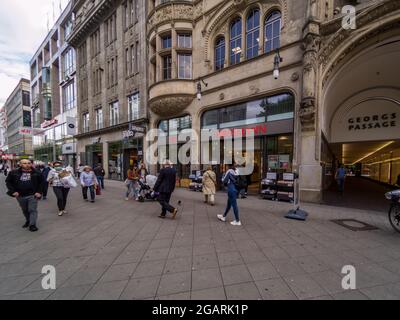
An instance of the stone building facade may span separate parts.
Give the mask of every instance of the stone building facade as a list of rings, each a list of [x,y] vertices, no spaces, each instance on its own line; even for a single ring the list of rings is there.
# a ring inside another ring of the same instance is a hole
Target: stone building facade
[[[78,108],[78,151],[81,163],[91,165],[103,164],[107,178],[123,180],[128,168],[143,161],[145,146],[144,135],[146,131],[148,118],[147,105],[146,20],[147,14],[145,0],[112,1],[108,0],[77,0],[72,2],[72,11],[75,17],[72,32],[68,39],[69,43],[77,50]]]
[[[390,116],[396,118],[399,111],[399,86],[395,76],[396,56],[399,57],[400,15],[400,2],[393,0],[366,1],[324,0],[266,0],[164,1],[148,1],[147,25],[150,128],[159,128],[171,136],[186,128],[192,128],[199,132],[202,128],[233,129],[250,129],[255,131],[255,171],[251,178],[256,185],[270,171],[299,173],[300,194],[303,201],[321,202],[323,189],[332,181],[332,174],[338,162],[358,163],[357,159],[349,160],[355,145],[373,141],[393,140],[391,147],[397,146],[399,123],[393,120],[391,128],[384,128],[389,122],[383,121],[382,130],[355,131],[348,123]],[[179,176],[184,177],[200,167],[194,165],[178,166]],[[400,164],[394,157],[390,167],[395,170]],[[218,173],[225,170],[224,164],[217,166]],[[344,155],[347,144],[350,155]],[[367,152],[364,161],[371,160]]]

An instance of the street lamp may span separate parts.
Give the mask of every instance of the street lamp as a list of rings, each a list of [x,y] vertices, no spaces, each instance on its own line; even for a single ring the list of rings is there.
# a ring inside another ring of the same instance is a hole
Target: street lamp
[[[204,82],[205,81],[201,79],[201,80],[198,81],[197,86],[197,97],[198,101],[200,101],[202,97],[202,89],[201,82],[206,86],[204,87],[208,87],[208,83]]]
[[[274,58],[274,68],[273,75],[275,79],[278,79],[280,74],[280,69],[279,71],[280,63],[284,61],[283,60],[281,56],[280,57],[279,49],[278,49],[276,54]]]

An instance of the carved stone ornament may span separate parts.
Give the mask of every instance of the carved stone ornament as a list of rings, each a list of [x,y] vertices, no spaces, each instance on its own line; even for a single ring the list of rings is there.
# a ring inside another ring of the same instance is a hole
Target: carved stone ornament
[[[302,130],[305,131],[311,131],[315,130],[315,118],[316,112],[315,99],[313,98],[306,98],[301,102],[301,106],[299,112],[299,116],[302,126]]]
[[[221,101],[225,99],[225,94],[224,93],[220,93],[219,98]]]
[[[165,22],[169,22],[172,20],[186,20],[193,21],[196,14],[201,14],[202,10],[202,7],[195,12],[195,10],[192,4],[188,3],[189,4],[177,4],[165,6],[161,8],[156,10],[154,14],[149,18],[149,24],[150,30],[160,24]]]
[[[299,76],[300,77],[298,72],[296,72],[292,74],[291,79],[292,82],[295,82],[299,80]]]
[[[234,0],[233,3],[236,8],[243,8],[247,6],[248,2],[248,0]]]
[[[187,108],[194,98],[192,95],[178,95],[176,96],[163,96],[152,99],[149,103],[151,110],[158,115],[164,117],[171,117],[175,116],[179,114]]]

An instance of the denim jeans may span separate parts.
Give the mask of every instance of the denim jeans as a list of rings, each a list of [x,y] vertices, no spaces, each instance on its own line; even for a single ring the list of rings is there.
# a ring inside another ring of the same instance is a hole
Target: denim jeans
[[[102,176],[97,176],[97,180],[98,180],[99,184],[103,190],[104,188],[104,177]]]
[[[237,203],[237,197],[238,193],[234,185],[235,184],[230,183],[228,186],[228,197],[227,206],[224,215],[225,218],[229,212],[232,207],[234,212],[236,222],[237,221],[240,221],[239,216],[239,211]]]
[[[36,226],[38,214],[37,207],[38,203],[38,199],[36,198],[32,195],[33,196],[20,197],[16,198],[22,210],[24,215],[27,222],[29,222],[30,226]]]
[[[338,186],[340,194],[341,193],[345,192],[344,191],[344,187],[345,179],[337,179]]]
[[[95,199],[95,190],[94,186],[89,186],[87,187],[82,187],[82,189],[83,199],[86,200],[88,199],[87,192],[89,189],[90,191],[91,200],[94,201]]]
[[[137,181],[130,180],[128,185],[127,188],[126,197],[128,198],[131,193],[133,192],[133,197],[134,199],[138,198],[139,194],[139,185]]]

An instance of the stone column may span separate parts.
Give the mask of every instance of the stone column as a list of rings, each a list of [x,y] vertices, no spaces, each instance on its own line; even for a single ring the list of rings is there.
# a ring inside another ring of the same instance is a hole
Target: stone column
[[[301,126],[300,141],[300,160],[299,164],[300,184],[300,197],[302,201],[316,202],[320,202],[322,197],[322,169],[320,163],[320,131],[318,123],[318,119],[317,92],[316,92],[318,77],[318,68],[317,57],[320,43],[319,28],[319,24],[314,18],[315,10],[315,1],[311,0],[311,6],[309,12],[310,16],[303,35],[303,47],[304,51],[303,62],[303,83],[301,103],[299,113]]]

